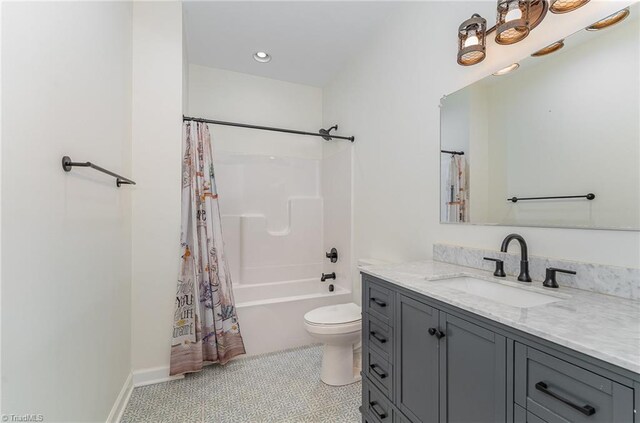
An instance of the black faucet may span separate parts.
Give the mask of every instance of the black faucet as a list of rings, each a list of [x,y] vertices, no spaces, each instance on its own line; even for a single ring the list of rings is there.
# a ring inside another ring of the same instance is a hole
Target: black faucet
[[[524,239],[521,235],[517,234],[510,234],[503,240],[501,248],[501,252],[507,252],[508,246],[511,241],[515,239],[519,242],[521,250],[520,273],[517,279],[524,282],[531,282],[532,280],[529,274],[528,251],[527,245]]]
[[[327,280],[328,279],[336,279],[336,275],[335,272],[331,272],[333,273],[322,273],[321,280],[323,282]]]

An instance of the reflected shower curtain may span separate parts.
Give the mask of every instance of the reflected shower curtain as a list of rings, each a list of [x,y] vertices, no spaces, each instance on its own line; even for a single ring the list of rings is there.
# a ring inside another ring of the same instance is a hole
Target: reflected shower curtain
[[[453,155],[452,153],[449,168],[449,173],[447,183],[448,192],[447,211],[446,222],[468,222],[469,205],[468,172],[466,158],[462,155]]]
[[[177,285],[170,365],[170,374],[174,375],[201,370],[205,362],[216,362],[224,364],[232,358],[245,352],[235,309],[230,272],[224,255],[221,222],[214,177],[211,142],[207,124],[198,122],[183,122],[183,143],[180,271]]]

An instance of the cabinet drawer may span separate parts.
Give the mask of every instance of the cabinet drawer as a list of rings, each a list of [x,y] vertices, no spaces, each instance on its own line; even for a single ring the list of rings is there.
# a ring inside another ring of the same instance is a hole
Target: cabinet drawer
[[[515,401],[527,409],[527,421],[533,421],[536,416],[547,422],[628,422],[633,421],[633,390],[594,373],[537,350],[520,344],[516,344],[515,357]],[[532,412],[535,416],[529,417]]]
[[[381,392],[365,379],[363,379],[362,391],[363,399],[363,405],[362,409],[363,413],[371,423],[389,423],[393,422],[393,408],[389,400]]]
[[[370,381],[372,381],[389,399],[393,398],[393,368],[391,364],[381,356],[373,351],[368,350],[366,354],[364,365],[365,365],[364,372]]]
[[[546,423],[545,421],[536,416],[532,413],[527,411],[523,408],[516,404],[514,404],[514,423]],[[565,422],[567,421],[562,421]]]
[[[514,404],[514,417],[513,419],[514,423],[526,423],[527,421],[526,410],[522,407],[516,404]]]
[[[386,324],[392,325],[393,319],[394,293],[389,289],[376,284],[367,279],[363,296],[364,311],[374,316]]]
[[[363,338],[365,339],[367,346],[382,356],[386,360],[391,361],[393,349],[393,332],[392,328],[369,315],[364,320],[364,328]]]

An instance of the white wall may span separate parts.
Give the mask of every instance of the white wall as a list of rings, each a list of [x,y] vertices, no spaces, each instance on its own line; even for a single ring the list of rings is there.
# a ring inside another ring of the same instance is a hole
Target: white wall
[[[189,115],[219,120],[305,130],[318,130],[322,124],[322,91],[316,87],[292,83],[230,71],[205,67],[191,64],[189,68]],[[216,125],[211,127],[214,150],[231,153],[269,155],[310,159],[320,159],[322,155],[322,141],[313,137]]]
[[[624,266],[640,267],[640,233],[589,230],[520,228],[481,226],[445,225],[439,224],[439,101],[443,94],[455,91],[629,4],[622,2],[591,2],[586,6],[567,15],[548,14],[546,19],[527,39],[515,45],[504,47],[489,43],[487,60],[469,69],[456,64],[456,28],[477,9],[478,2],[431,2],[408,4],[404,12],[390,18],[386,26],[371,42],[324,90],[324,122],[339,121],[342,131],[356,135],[354,147],[354,258],[371,257],[394,261],[430,258],[433,242],[441,242],[497,249],[503,237],[513,230],[527,238],[532,254]],[[352,267],[355,281],[357,275],[356,268]]]
[[[130,290],[131,196],[135,194],[136,187],[116,188],[114,179],[91,170],[76,168],[66,174],[61,168],[61,157],[65,154],[78,161],[91,161],[125,175],[131,175],[131,4],[112,2],[78,2],[54,3],[4,2],[2,13],[2,278],[3,284],[2,309],[2,414],[41,413],[46,421],[105,421],[130,372]]]
[[[177,2],[134,2],[133,10],[133,178],[138,184],[133,198],[132,269],[132,362],[134,373],[134,382],[139,383],[168,375],[171,330],[179,262],[180,219],[182,94],[182,19],[181,4]]]

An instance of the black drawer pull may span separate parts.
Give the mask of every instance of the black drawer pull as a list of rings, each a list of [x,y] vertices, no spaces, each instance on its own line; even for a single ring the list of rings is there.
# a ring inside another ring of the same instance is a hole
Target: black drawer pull
[[[547,384],[541,381],[541,382],[536,383],[535,388],[540,391],[558,400],[580,412],[587,416],[590,416],[596,413],[595,408],[589,405],[580,406],[575,404],[559,395],[549,390]]]
[[[370,297],[372,298],[370,300],[374,302],[376,304],[381,307],[386,307],[387,303],[374,297]]]
[[[379,365],[375,364],[372,364],[369,366],[374,373],[376,373],[376,375],[382,379],[386,378],[388,376],[386,372],[383,371]]]
[[[383,419],[387,417],[387,414],[384,409],[382,409],[376,401],[374,401],[369,403],[370,407],[376,414],[380,419]]]
[[[445,334],[439,330],[435,328],[429,328],[428,331],[431,336],[435,336],[434,335],[439,339],[445,337]]]
[[[374,338],[379,342],[382,343],[386,343],[387,341],[387,339],[376,332],[374,331],[370,331],[370,335]]]

